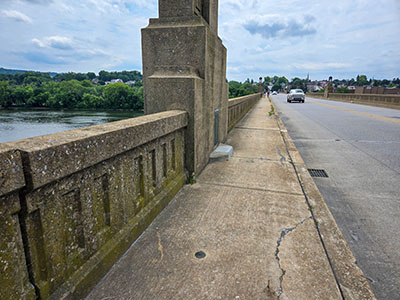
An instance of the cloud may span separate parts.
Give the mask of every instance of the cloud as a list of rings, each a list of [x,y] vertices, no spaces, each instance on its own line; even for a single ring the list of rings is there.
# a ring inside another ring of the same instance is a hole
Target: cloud
[[[15,10],[2,10],[1,9],[0,14],[4,15],[4,16],[19,22],[28,23],[33,23],[31,19],[31,18],[20,12]]]
[[[258,34],[267,39],[278,37],[300,37],[308,35],[312,35],[316,34],[316,30],[311,24],[316,20],[314,16],[310,15],[304,15],[302,21],[293,18],[281,21],[275,21],[282,18],[281,16],[271,15],[267,15],[262,22],[252,20],[246,21],[243,25],[244,28],[253,35]]]
[[[353,77],[362,72],[368,76],[399,77],[400,63],[399,57],[400,35],[399,0],[356,0],[352,1],[340,0],[335,1],[319,0],[301,1],[297,0],[277,1],[271,5],[270,1],[252,0],[220,0],[219,19],[219,32],[228,51],[228,79],[242,81],[248,77],[255,79],[266,73],[270,75],[284,75],[288,77],[305,77],[308,69],[313,77],[327,78],[331,75],[342,77]],[[98,71],[102,69],[114,69],[141,68],[141,52],[140,29],[148,25],[148,18],[157,17],[157,0],[0,0],[0,36],[8,43],[0,43],[0,65],[16,68],[63,72],[73,71],[77,72]],[[21,12],[29,18],[5,15],[3,10]]]
[[[49,4],[53,2],[53,0],[23,0],[21,1],[33,4],[43,4],[41,5]]]
[[[63,50],[69,50],[73,48],[73,42],[71,38],[60,36],[51,36],[43,39],[43,41],[40,40],[36,38],[32,39],[32,42],[36,45],[41,48],[53,48]]]
[[[59,10],[63,12],[72,13],[74,10],[74,8],[63,3],[60,3],[59,6]]]
[[[34,44],[41,48],[43,48],[47,46],[41,41],[39,39],[33,38],[32,41]]]
[[[52,37],[47,37],[46,40],[48,44],[50,47],[59,49],[63,50],[72,49],[73,43],[71,39],[67,37],[57,36],[50,36]]]
[[[227,67],[229,71],[234,72],[240,72],[241,71],[239,67],[229,66]]]
[[[54,65],[58,65],[67,63],[66,59],[64,57],[46,54],[47,53],[32,51],[34,52],[22,52],[16,53],[21,56],[27,60],[34,63],[39,64]]]
[[[88,39],[76,38],[71,38],[63,36],[49,36],[41,39],[35,38],[30,41],[38,48],[28,51],[22,51],[18,53],[20,55],[28,61],[38,64],[55,65],[65,65],[65,66],[77,64],[83,64],[87,62],[95,60],[98,61],[104,61],[100,64],[110,68],[120,64],[127,58],[123,56],[112,52],[106,51],[96,46],[94,42]],[[105,65],[104,62],[108,62]]]
[[[335,69],[346,68],[350,67],[350,65],[345,63],[329,62],[323,62],[319,63],[313,62],[309,62],[305,63],[296,63],[292,64],[293,67],[297,69],[304,70],[311,70],[315,71],[318,70]]]

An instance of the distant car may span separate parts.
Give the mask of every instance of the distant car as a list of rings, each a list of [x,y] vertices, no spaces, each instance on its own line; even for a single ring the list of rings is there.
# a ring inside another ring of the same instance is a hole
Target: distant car
[[[298,89],[292,89],[287,96],[287,102],[291,103],[293,101],[298,101],[304,103],[305,101],[305,95],[303,91],[304,90]]]
[[[273,95],[277,95],[278,94],[275,90],[272,94]]]

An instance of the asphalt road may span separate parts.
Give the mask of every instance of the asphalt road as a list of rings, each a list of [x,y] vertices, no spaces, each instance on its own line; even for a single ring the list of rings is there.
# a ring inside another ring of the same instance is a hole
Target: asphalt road
[[[389,109],[309,98],[303,103],[287,103],[285,94],[270,97],[273,103],[308,168],[324,169],[329,177],[314,179],[354,254],[360,267],[369,281],[377,299],[400,299],[400,129],[400,110]]]

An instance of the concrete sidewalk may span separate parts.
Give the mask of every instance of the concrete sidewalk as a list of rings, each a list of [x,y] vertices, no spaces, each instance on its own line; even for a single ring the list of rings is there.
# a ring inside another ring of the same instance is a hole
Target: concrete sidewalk
[[[374,299],[370,287],[355,264],[354,259],[324,202],[306,170],[301,158],[278,118],[267,114],[271,109],[268,99],[263,98],[253,109],[231,132],[226,143],[233,146],[234,154],[230,160],[210,163],[193,185],[186,185],[169,205],[96,287],[86,299],[290,299]]]

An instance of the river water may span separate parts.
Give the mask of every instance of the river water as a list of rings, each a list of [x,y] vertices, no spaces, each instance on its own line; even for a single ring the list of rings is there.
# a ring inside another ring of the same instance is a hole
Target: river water
[[[0,143],[13,141],[26,138],[64,131],[110,122],[131,118],[143,115],[143,112],[121,111],[52,111],[48,110],[42,111],[33,110],[28,111],[18,110],[0,110]]]

